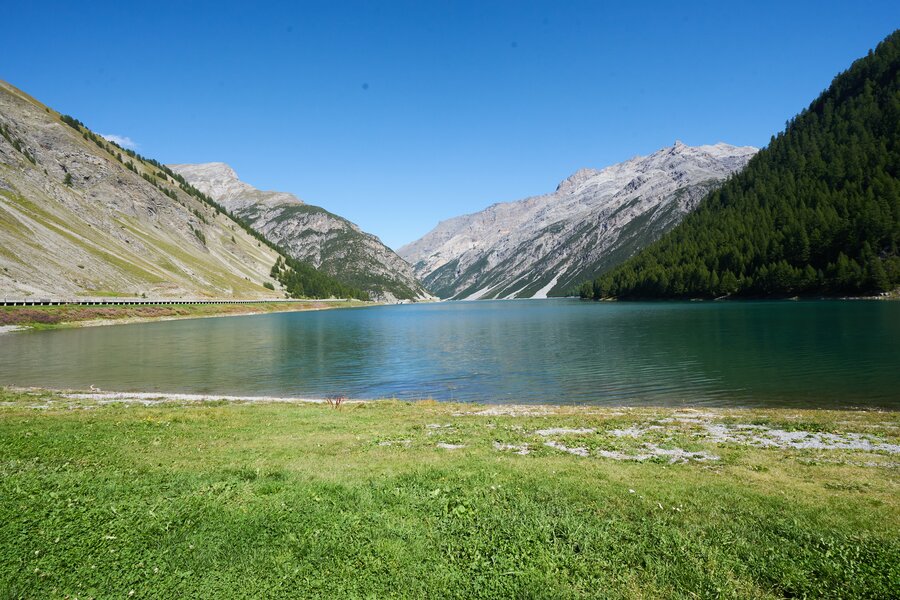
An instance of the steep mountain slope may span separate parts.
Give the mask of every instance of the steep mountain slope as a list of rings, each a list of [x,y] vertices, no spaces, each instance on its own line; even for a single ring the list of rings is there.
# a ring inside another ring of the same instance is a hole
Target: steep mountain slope
[[[372,235],[364,232],[353,223],[322,208],[304,203],[292,194],[259,190],[241,181],[233,170],[224,163],[170,165],[170,167],[199,189],[220,203],[270,240],[282,247],[294,258],[308,262],[342,281],[367,291],[373,298],[390,301],[398,299],[425,299],[430,296],[416,279],[409,265]]]
[[[432,292],[443,298],[471,298],[543,297],[562,294],[574,284],[620,263],[674,226],[705,195],[731,174],[741,169],[757,149],[749,147],[736,147],[725,144],[691,147],[676,141],[674,146],[600,170],[582,169],[560,183],[555,192],[515,202],[495,204],[481,212],[449,219],[420,239],[399,249],[399,254],[414,265],[415,273]]]
[[[9,84],[0,81],[0,297],[46,297],[144,294],[149,297],[180,297],[253,298],[284,297],[262,285],[278,286],[269,273],[280,254],[252,237],[226,215],[183,190],[165,173],[83,128],[76,120],[58,114]]]
[[[700,207],[672,232],[619,268],[583,287],[582,296],[659,297],[714,297],[724,295],[863,294],[890,290],[900,283],[900,31],[896,31],[871,52],[835,78],[832,84],[752,161],[747,168],[702,202]]]

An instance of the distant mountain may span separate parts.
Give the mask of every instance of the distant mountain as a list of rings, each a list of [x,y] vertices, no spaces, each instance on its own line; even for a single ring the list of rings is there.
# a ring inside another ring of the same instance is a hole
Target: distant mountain
[[[401,299],[422,300],[431,297],[417,280],[408,264],[373,235],[364,232],[353,223],[322,208],[304,203],[294,195],[282,192],[261,191],[240,180],[232,168],[221,162],[169,165],[173,170],[249,224],[268,239],[282,247],[293,257],[310,263],[321,270],[346,283],[365,290],[375,299],[391,301]]]
[[[890,290],[900,285],[900,31],[894,32],[872,51],[834,79],[830,87],[806,108],[750,162],[747,168],[701,202],[700,207],[664,238],[618,268],[582,287],[582,295],[593,297],[688,297],[870,294]]]
[[[673,227],[711,190],[720,185],[729,175],[742,169],[757,149],[723,144],[693,147],[676,142],[673,146],[599,170],[582,169],[563,181],[553,193],[513,202],[495,204],[480,212],[445,220],[420,239],[399,249],[398,253],[410,263],[425,286],[440,297],[462,299],[560,296],[582,281],[619,264]]]
[[[157,163],[144,160],[95,134],[74,119],[55,112],[7,83],[0,82],[0,298],[123,295],[157,297],[271,298],[284,296],[270,273],[280,254],[255,238],[193,191],[189,193]]]

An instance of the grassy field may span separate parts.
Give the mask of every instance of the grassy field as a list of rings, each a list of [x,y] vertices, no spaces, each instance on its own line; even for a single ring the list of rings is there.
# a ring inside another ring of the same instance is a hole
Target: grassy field
[[[43,329],[78,326],[87,322],[116,321],[134,321],[170,318],[182,318],[297,311],[354,306],[359,306],[365,304],[358,301],[337,300],[312,302],[306,301],[270,303],[226,304],[213,304],[90,306],[69,305],[55,306],[8,306],[0,307],[0,326],[11,325]]]
[[[765,410],[526,408],[387,401],[330,406],[300,403],[162,402],[154,405],[69,398],[57,392],[0,390],[0,598],[391,598],[659,598],[900,597],[900,500],[897,477],[900,460],[900,417],[897,413]]]

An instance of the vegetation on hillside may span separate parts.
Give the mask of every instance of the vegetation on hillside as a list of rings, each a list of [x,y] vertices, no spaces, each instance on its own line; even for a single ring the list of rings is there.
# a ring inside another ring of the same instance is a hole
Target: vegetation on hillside
[[[345,403],[339,411],[324,405],[273,403],[106,404],[49,393],[0,390],[0,591],[8,598],[282,598],[900,598],[900,504],[893,455],[846,449],[803,449],[715,443],[698,435],[705,423],[735,431],[746,425],[841,439],[849,432],[897,445],[898,413],[778,410],[746,411],[607,410],[577,407],[482,415],[485,406],[400,402]],[[604,458],[599,450],[630,455],[646,451],[643,443],[715,454],[720,459],[670,464],[667,455],[641,461]],[[640,439],[614,435],[621,430],[644,432]],[[587,457],[560,448],[586,448]]]
[[[6,126],[2,123],[0,123],[0,135],[10,143],[16,151],[20,152],[27,160],[33,164],[36,164],[36,160],[32,154],[28,150],[19,138]]]
[[[341,224],[340,228],[333,227],[325,234],[315,231],[303,232],[292,234],[300,238],[306,235],[324,237],[318,252],[321,259],[318,269],[327,273],[349,287],[372,291],[377,294],[391,294],[396,297],[410,299],[417,298],[420,292],[405,284],[400,277],[381,275],[385,267],[372,257],[371,248],[377,243],[370,240],[371,236],[356,229],[351,222],[318,206],[306,204],[284,206],[278,217],[272,220],[276,227],[283,223],[291,223],[317,213],[325,215]],[[253,210],[244,214],[248,223],[252,223],[256,214]]]
[[[293,298],[350,298],[362,300],[369,300],[368,294],[359,289],[347,286],[304,262],[288,257],[278,258],[271,272],[271,276],[280,282],[288,294]]]
[[[283,253],[281,249],[269,241],[246,222],[227,210],[220,204],[193,186],[181,175],[173,171],[167,166],[154,159],[145,157],[131,149],[124,148],[116,143],[96,134],[79,120],[69,115],[61,114],[60,120],[82,134],[85,139],[94,142],[97,146],[106,151],[131,171],[138,173],[134,160],[141,162],[146,165],[149,171],[140,173],[142,177],[172,199],[179,201],[178,197],[171,185],[176,183],[183,192],[199,200],[213,209],[217,213],[226,215],[240,225],[248,234],[277,252]],[[123,152],[133,159],[127,162],[122,156]],[[206,223],[206,218],[195,212],[196,216]]]
[[[740,172],[703,200],[697,210],[663,238],[617,268],[580,287],[580,295],[586,298],[764,296],[870,294],[889,290],[900,284],[900,31],[896,31],[844,73],[837,76],[830,87],[794,119]]]

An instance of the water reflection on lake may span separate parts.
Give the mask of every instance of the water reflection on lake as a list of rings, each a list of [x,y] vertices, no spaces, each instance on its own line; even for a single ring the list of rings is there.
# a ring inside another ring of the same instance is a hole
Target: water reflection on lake
[[[690,404],[766,406],[900,406],[900,303],[867,301],[681,303],[595,303],[568,299],[444,303],[162,322],[122,326],[21,333],[0,336],[0,384],[85,388],[93,384],[106,390],[205,392],[241,395],[387,397],[516,403]]]

